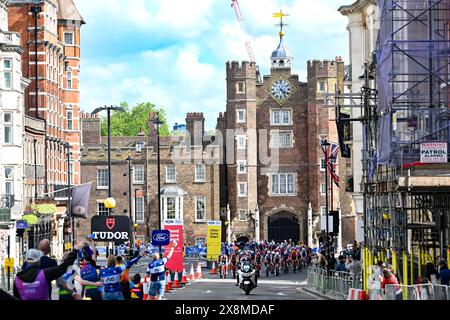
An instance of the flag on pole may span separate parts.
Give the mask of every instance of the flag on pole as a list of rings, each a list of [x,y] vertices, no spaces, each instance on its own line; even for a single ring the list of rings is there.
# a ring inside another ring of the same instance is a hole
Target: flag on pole
[[[87,219],[88,217],[88,207],[90,196],[91,187],[91,183],[81,185],[72,187],[72,192],[71,211],[72,217],[76,218],[80,218]]]
[[[337,165],[336,162],[338,154],[340,149],[339,145],[338,145],[334,143],[330,143],[327,149],[327,154],[328,162],[327,166],[332,180],[336,185],[339,189],[340,179],[338,175],[337,176],[336,169]]]

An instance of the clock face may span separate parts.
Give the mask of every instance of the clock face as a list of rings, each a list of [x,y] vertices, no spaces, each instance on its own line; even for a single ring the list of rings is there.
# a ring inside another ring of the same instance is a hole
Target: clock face
[[[288,80],[283,79],[279,79],[275,81],[274,81],[271,87],[271,95],[278,101],[282,101],[287,99],[292,93],[292,89],[291,85]]]

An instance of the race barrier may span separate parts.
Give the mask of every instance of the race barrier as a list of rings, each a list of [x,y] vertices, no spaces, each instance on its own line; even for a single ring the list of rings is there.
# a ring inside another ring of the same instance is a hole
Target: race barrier
[[[5,266],[1,266],[0,269],[0,289],[5,290],[3,291],[8,292],[8,275],[7,270],[3,267]],[[16,274],[22,269],[18,268],[11,268],[9,276],[9,291],[12,292],[13,290],[13,285]]]
[[[350,287],[348,295],[347,300],[368,300],[368,297],[365,291],[361,289],[357,289],[351,288]]]

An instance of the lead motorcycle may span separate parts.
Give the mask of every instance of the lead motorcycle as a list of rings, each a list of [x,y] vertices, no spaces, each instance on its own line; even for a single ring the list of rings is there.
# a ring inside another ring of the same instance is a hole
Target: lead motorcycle
[[[244,291],[246,295],[249,295],[252,290],[257,287],[257,277],[256,270],[252,265],[251,263],[243,263],[240,268],[238,272],[239,282],[239,287]]]

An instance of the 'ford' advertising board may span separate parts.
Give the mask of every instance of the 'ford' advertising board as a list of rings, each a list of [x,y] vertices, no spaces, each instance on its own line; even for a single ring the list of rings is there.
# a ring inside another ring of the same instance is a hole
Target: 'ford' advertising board
[[[170,242],[170,231],[166,230],[154,230],[152,233],[152,245],[155,246],[165,246],[169,244]]]

